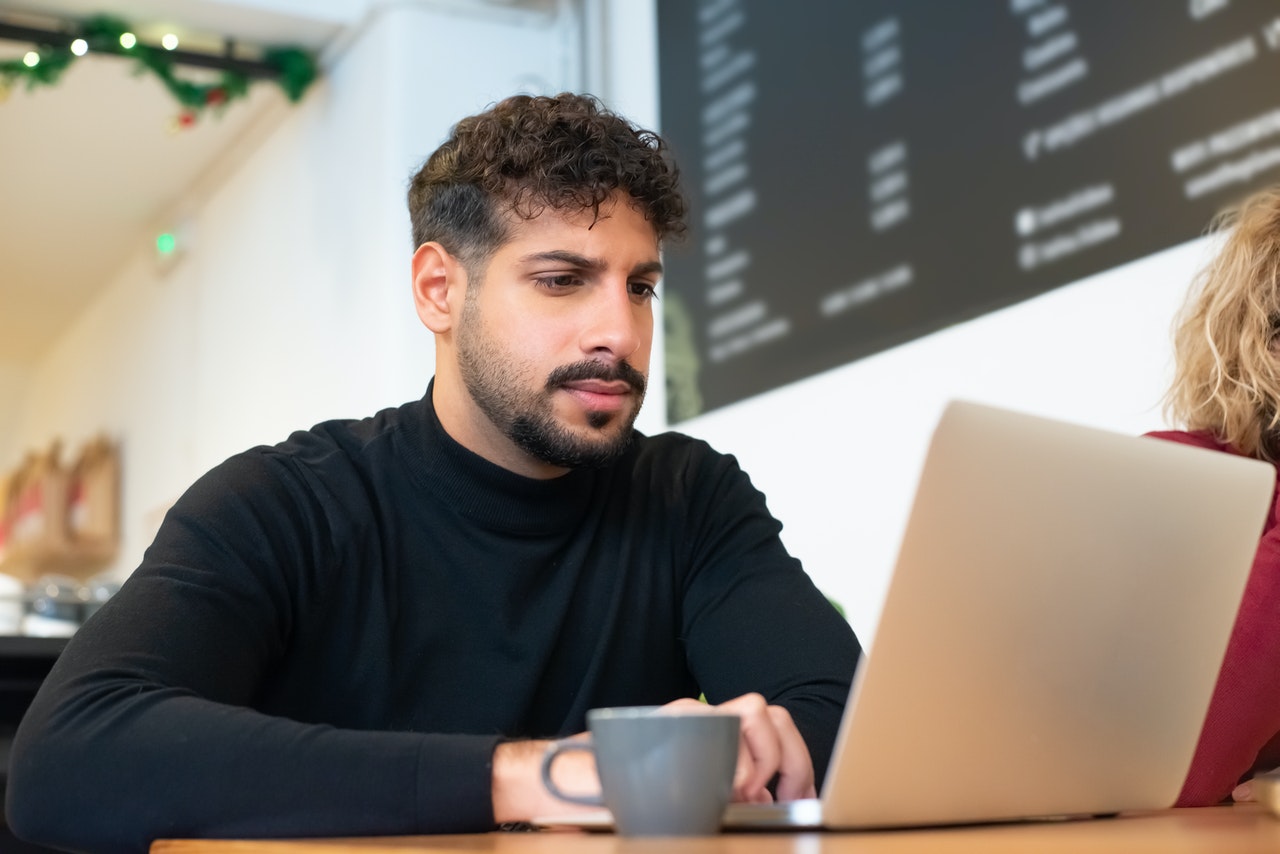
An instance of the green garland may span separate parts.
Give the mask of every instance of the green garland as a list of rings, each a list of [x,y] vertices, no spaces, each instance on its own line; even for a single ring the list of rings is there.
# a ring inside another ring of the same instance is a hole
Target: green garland
[[[167,50],[138,43],[128,49],[121,44],[121,36],[133,30],[122,21],[105,15],[85,20],[79,28],[79,36],[85,40],[90,52],[112,54],[136,60],[138,73],[154,73],[183,108],[181,119],[184,124],[190,124],[206,108],[221,108],[247,94],[250,82],[248,75],[234,71],[223,71],[215,82],[201,83],[180,77],[174,70],[175,63]],[[29,66],[21,59],[0,62],[0,79],[8,86],[25,79],[28,89],[57,83],[63,73],[78,57],[67,47],[37,45],[39,63]],[[265,50],[261,61],[277,71],[274,81],[292,102],[297,102],[317,76],[316,64],[309,54],[297,48],[282,47]]]

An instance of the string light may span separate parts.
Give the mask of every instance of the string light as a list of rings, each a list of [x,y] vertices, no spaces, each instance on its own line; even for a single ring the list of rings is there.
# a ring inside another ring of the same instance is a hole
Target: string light
[[[177,129],[191,128],[206,111],[220,112],[226,105],[245,96],[255,78],[274,81],[291,101],[297,102],[316,77],[317,68],[310,54],[299,48],[287,46],[270,47],[261,51],[261,58],[245,59],[232,55],[232,43],[228,38],[225,55],[183,53],[179,48],[182,41],[176,32],[165,33],[154,48],[143,43],[128,23],[100,14],[46,33],[51,37],[47,43],[39,37],[46,31],[33,30],[29,41],[43,46],[0,60],[0,102],[4,101],[15,84],[22,81],[29,87],[55,85],[73,62],[91,52],[126,56],[138,62],[137,68],[155,74],[182,108],[172,126]],[[191,78],[176,73],[176,65],[198,65],[222,70],[216,78],[199,77]],[[74,26],[79,32],[65,35]],[[6,33],[2,38],[14,39]]]

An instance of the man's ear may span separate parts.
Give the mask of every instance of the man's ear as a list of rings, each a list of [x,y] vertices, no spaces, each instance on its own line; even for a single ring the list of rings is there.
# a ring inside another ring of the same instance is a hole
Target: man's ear
[[[461,263],[438,243],[433,241],[420,245],[412,258],[412,285],[414,300],[418,315],[426,327],[436,334],[449,332],[454,324],[453,305],[462,305],[460,300],[451,303],[450,295],[465,295],[466,272]]]

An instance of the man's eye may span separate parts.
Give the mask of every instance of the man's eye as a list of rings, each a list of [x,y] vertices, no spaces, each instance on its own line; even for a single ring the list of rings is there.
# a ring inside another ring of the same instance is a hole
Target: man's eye
[[[534,279],[535,284],[539,287],[551,290],[559,290],[576,287],[582,284],[582,280],[578,276],[571,274],[558,274],[538,277]]]
[[[629,288],[633,296],[638,297],[646,301],[657,298],[657,294],[655,286],[647,282],[642,281],[630,282]]]

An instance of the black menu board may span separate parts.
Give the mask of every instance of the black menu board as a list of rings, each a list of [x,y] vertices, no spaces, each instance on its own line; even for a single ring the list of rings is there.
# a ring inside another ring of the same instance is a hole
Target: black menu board
[[[1223,206],[1280,176],[1280,0],[658,0],[661,130],[674,148],[692,207],[690,238],[667,247],[664,304],[668,416],[673,423],[836,366],[1196,237]]]

